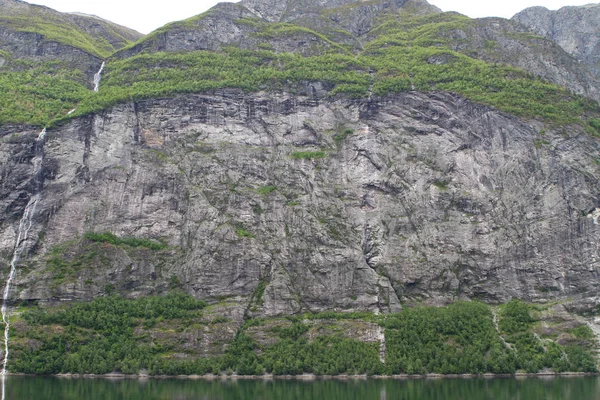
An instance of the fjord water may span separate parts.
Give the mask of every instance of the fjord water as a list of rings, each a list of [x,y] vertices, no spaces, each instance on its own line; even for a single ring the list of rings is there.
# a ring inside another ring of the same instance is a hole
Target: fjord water
[[[259,380],[217,381],[166,379],[151,379],[147,380],[127,379],[121,380],[70,378],[8,376],[6,380],[7,399],[16,400],[119,400],[165,400],[169,399],[186,400],[198,399],[207,400],[312,400],[320,399],[337,400],[465,400],[589,400],[600,399],[600,377],[524,378],[422,379],[400,380],[348,380],[289,381],[283,380],[265,381]]]

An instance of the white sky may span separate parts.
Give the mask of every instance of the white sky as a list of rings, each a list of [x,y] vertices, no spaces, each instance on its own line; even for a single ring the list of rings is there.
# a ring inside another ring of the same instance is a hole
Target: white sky
[[[79,12],[96,15],[108,20],[131,28],[143,33],[147,33],[164,25],[169,22],[185,19],[201,13],[219,2],[214,0],[171,0],[163,1],[141,0],[105,0],[101,1],[89,0],[28,0],[29,3],[44,5],[62,12]],[[499,2],[482,0],[429,0],[430,3],[436,5],[444,11],[456,11],[474,18],[490,16],[496,16],[509,18],[526,7],[541,5],[550,9],[556,9],[570,5],[582,5],[594,2],[590,0],[504,0]]]

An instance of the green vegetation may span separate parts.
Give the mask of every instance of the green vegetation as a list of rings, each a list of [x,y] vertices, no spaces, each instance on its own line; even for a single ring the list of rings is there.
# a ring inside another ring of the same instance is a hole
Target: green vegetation
[[[321,151],[306,151],[302,152],[293,152],[291,155],[292,158],[297,159],[317,159],[324,158],[328,155],[325,152]]]
[[[242,227],[238,227],[235,232],[239,237],[246,238],[256,238],[256,236],[244,228]]]
[[[383,372],[383,366],[379,360],[379,344],[359,342],[358,340],[332,336],[321,336],[310,342],[306,337],[293,337],[294,332],[281,331],[281,341],[267,350],[261,360],[266,370],[276,375],[292,375],[304,373],[313,373],[319,375],[357,374],[379,374]]]
[[[588,123],[586,127],[586,132],[593,136],[600,137],[600,118],[593,118],[588,121]]]
[[[97,19],[93,22],[101,27],[101,34],[91,35],[81,25],[88,22],[77,22],[77,18],[67,14],[63,14],[39,7],[28,7],[19,10],[18,14],[10,13],[10,8],[6,10],[0,10],[0,25],[18,32],[28,32],[42,35],[45,41],[54,41],[80,49],[92,55],[103,58],[107,57],[118,49],[107,41],[105,37],[109,37],[114,41],[118,42],[121,47],[132,42],[126,38],[127,34],[118,27],[110,23]]]
[[[328,52],[337,51],[337,52],[350,54],[350,52],[343,47],[327,38],[326,36],[304,27],[288,23],[266,23],[259,19],[251,20],[246,19],[244,20],[238,20],[246,24],[255,24],[254,26],[258,30],[252,35],[258,38],[270,40],[288,37],[304,37],[308,40],[314,41],[318,43],[317,45],[313,44],[312,48],[317,47],[318,52]]]
[[[66,242],[53,246],[47,254],[40,259],[41,264],[37,268],[47,283],[47,287],[52,291],[67,283],[74,283],[83,281],[86,286],[96,285],[94,289],[104,287],[106,293],[121,292],[127,291],[125,282],[115,282],[108,284],[102,276],[108,265],[112,265],[121,257],[125,256],[131,261],[132,265],[153,265],[160,269],[173,254],[176,249],[165,244],[147,239],[133,238],[120,238],[110,233],[93,233],[89,232],[79,239]],[[169,283],[170,288],[181,288],[181,283],[176,276],[171,276]]]
[[[136,328],[143,326],[148,327],[160,321],[168,321],[172,324],[186,324],[200,317],[206,304],[182,293],[176,293],[163,297],[150,297],[133,300],[128,300],[118,297],[101,298],[85,304],[76,304],[67,308],[49,311],[37,308],[24,313],[21,320],[31,326],[24,336],[18,329],[13,329],[13,358],[11,364],[11,370],[40,374],[49,374],[69,371],[77,373],[105,373],[113,371],[136,373],[142,368],[150,368],[160,361],[165,349],[137,335]],[[32,340],[40,344],[31,352],[27,346]]]
[[[88,95],[80,101],[77,110],[71,117],[97,112],[120,102],[138,99],[171,96],[177,93],[198,93],[225,88],[238,88],[248,92],[286,87],[293,88],[305,82],[321,81],[331,84],[330,97],[340,94],[355,97],[366,97],[372,84],[373,94],[382,96],[414,89],[422,91],[442,90],[458,93],[476,102],[489,105],[519,116],[542,119],[553,124],[583,123],[581,117],[598,115],[598,106],[593,101],[583,99],[518,69],[501,65],[492,65],[440,47],[386,47],[370,46],[368,51],[359,56],[344,54],[328,54],[310,57],[269,51],[247,51],[231,48],[219,53],[201,51],[186,53],[163,53],[143,54],[122,60],[108,62],[100,93]],[[444,64],[428,63],[430,59],[444,59]],[[48,114],[45,118],[56,117],[61,120],[60,113]],[[589,129],[595,129],[593,123],[588,123]],[[31,117],[24,115],[22,121]],[[373,70],[373,78],[368,72]]]
[[[144,247],[153,250],[160,250],[164,249],[168,246],[163,243],[158,243],[154,241],[148,239],[142,238],[137,238],[133,237],[121,238],[109,232],[99,233],[91,232],[87,232],[83,237],[88,240],[93,242],[108,243],[115,245],[125,245],[133,247]]]
[[[353,129],[348,128],[344,128],[346,129],[338,129],[338,133],[337,131],[333,136],[334,141],[336,144],[336,146],[340,147],[343,142],[346,138],[354,133]]]
[[[513,373],[519,370],[534,372],[547,368],[557,371],[597,371],[591,345],[595,337],[584,324],[570,331],[576,341],[564,347],[551,340],[541,341],[529,330],[534,322],[525,303],[514,301],[501,308],[500,325],[507,333],[511,347],[505,345],[495,328],[492,314],[488,306],[475,302],[459,302],[446,307],[417,307],[386,316],[377,316],[367,313],[336,313],[330,312],[275,319],[248,319],[222,354],[207,357],[193,352],[180,353],[189,337],[188,328],[205,324],[216,326],[232,322],[220,314],[201,323],[205,303],[178,292],[164,297],[151,297],[129,300],[114,296],[97,299],[92,302],[53,309],[33,307],[25,311],[13,322],[11,371],[42,374],[64,372],[91,373],[121,372],[133,374],[144,368],[151,374],[180,374],[235,373],[243,375],[314,373],[320,375],[352,374],[497,373]],[[386,362],[380,362],[380,346],[378,342],[365,343],[352,336],[351,332],[378,324],[385,328]],[[265,285],[263,281],[252,298],[255,303],[261,302]]]
[[[0,16],[0,24],[18,31],[36,33],[43,35],[46,39],[69,45],[83,50],[92,55],[100,57],[107,57],[115,50],[107,41],[94,38],[75,25],[46,15],[44,16]]]
[[[447,190],[449,183],[448,181],[444,180],[435,180],[433,183],[434,186],[443,191]]]
[[[508,335],[529,330],[534,321],[530,314],[530,309],[527,304],[517,299],[513,299],[502,308],[501,319],[498,325],[501,332]]]
[[[110,59],[106,66],[100,93],[90,93],[77,79],[33,71],[0,73],[0,122],[34,123],[39,125],[56,124],[67,119],[100,111],[118,103],[147,98],[158,98],[184,93],[200,93],[227,88],[237,88],[249,92],[264,90],[302,90],[306,82],[323,82],[329,90],[329,96],[367,97],[372,94],[382,96],[411,90],[453,92],[472,100],[524,118],[537,118],[554,125],[581,124],[591,135],[600,135],[600,111],[597,103],[572,94],[525,71],[504,65],[486,63],[450,49],[453,42],[451,32],[470,29],[475,22],[466,17],[451,13],[430,16],[387,16],[371,34],[361,54],[354,55],[321,34],[290,24],[269,24],[251,19],[237,21],[255,29],[255,35],[267,41],[259,50],[242,50],[232,46],[217,52],[199,51],[180,53],[159,52],[148,54],[142,53],[126,59]],[[290,34],[314,35],[328,50],[312,56],[274,52],[268,41]],[[150,41],[161,32],[171,29],[187,29],[211,13],[166,26],[143,40]],[[339,132],[333,138],[339,146],[349,132]],[[71,35],[81,48],[91,45],[77,35]],[[76,106],[77,110],[70,117],[65,114]],[[315,159],[326,155],[315,153]]]
[[[25,123],[44,126],[55,118],[64,116],[89,94],[89,90],[79,82],[86,80],[81,72],[69,69],[60,63],[43,63],[35,66],[23,65],[27,70],[23,72],[8,71],[0,73],[0,123]],[[23,61],[18,64],[27,64]]]
[[[530,330],[535,320],[531,315],[531,307],[522,301],[513,299],[501,308],[499,327],[502,333],[506,334],[506,341],[512,344],[516,350],[515,357],[515,364],[517,368],[529,372],[536,372],[545,368],[549,368],[557,372],[597,372],[597,364],[591,352],[593,333],[589,332],[589,328],[584,325],[577,327],[575,331],[575,336],[580,335],[579,340],[564,346],[552,341],[543,341]]]
[[[263,195],[267,195],[277,190],[277,187],[276,187],[272,185],[267,185],[269,186],[264,186],[260,187],[257,191],[258,194]]]
[[[53,247],[49,254],[46,265],[48,271],[52,272],[53,276],[52,285],[58,285],[63,283],[69,278],[74,278],[85,268],[96,263],[96,259],[103,257],[95,248],[85,248],[79,253],[73,256],[68,255],[67,252],[70,246],[75,243],[65,243],[67,244]]]
[[[492,315],[488,307],[480,303],[459,302],[444,308],[424,307],[409,309],[387,318],[386,325],[386,346],[388,351],[386,365],[391,373],[423,374],[429,372],[445,374],[476,373],[512,373],[516,371],[515,354],[504,346],[494,327]]]

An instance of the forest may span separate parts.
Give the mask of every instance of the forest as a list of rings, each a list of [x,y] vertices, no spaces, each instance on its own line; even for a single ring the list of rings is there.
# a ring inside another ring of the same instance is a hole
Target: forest
[[[182,357],[179,353],[191,336],[185,332],[197,324],[212,325],[226,322],[228,318],[218,317],[210,321],[200,320],[207,304],[181,292],[174,292],[166,296],[154,296],[128,300],[116,295],[56,308],[25,306],[12,324],[10,371],[39,374],[75,373],[80,374],[102,374],[114,372],[134,375],[144,371],[151,375],[194,375],[217,374],[260,375],[295,375],[305,373],[320,375],[359,374],[375,375],[466,374],[536,372],[544,371],[596,372],[594,333],[584,324],[573,330],[571,343],[563,346],[551,338],[540,338],[532,329],[537,323],[531,312],[536,308],[516,299],[500,307],[498,329],[494,325],[493,311],[488,305],[476,302],[459,302],[443,307],[413,307],[391,315],[377,315],[366,313],[337,313],[303,314],[278,319],[246,318],[233,339],[222,354],[206,357],[190,351]],[[376,324],[383,328],[385,333],[385,357],[381,353],[381,343],[362,341],[335,328],[335,321]],[[156,331],[179,331],[181,348],[176,349],[178,341],[161,340]],[[263,345],[252,328],[258,326],[273,337],[273,344]]]

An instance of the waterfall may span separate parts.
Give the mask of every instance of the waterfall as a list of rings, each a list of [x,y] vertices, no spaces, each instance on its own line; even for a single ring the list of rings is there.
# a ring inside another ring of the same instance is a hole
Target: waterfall
[[[4,374],[5,376],[9,353],[9,335],[10,323],[7,303],[8,302],[11,286],[16,274],[17,266],[21,256],[26,248],[30,230],[33,224],[33,220],[38,202],[40,199],[40,194],[34,194],[29,201],[20,220],[12,259],[10,265],[10,272],[5,284],[3,295],[3,300],[1,309],[2,321],[4,324],[4,356],[2,372],[2,399],[4,399]],[[43,147],[46,134],[46,128],[44,128],[38,136],[35,145],[35,156],[33,160],[34,169],[33,174],[33,179],[36,179],[42,170],[43,158]]]
[[[99,70],[94,76],[93,82],[94,84],[94,92],[98,92],[101,79],[101,75],[103,70],[105,66],[105,62],[102,62],[101,66]]]
[[[9,340],[9,330],[10,326],[7,303],[12,282],[14,279],[16,272],[16,268],[27,241],[29,232],[32,226],[33,218],[39,197],[38,194],[32,197],[27,205],[24,213],[19,224],[18,234],[12,260],[11,259],[9,276],[6,282],[3,297],[3,301],[1,310],[2,316],[2,320],[5,326],[4,333],[4,358],[2,371],[2,375],[6,375],[6,368],[8,360],[9,350],[8,346]]]

